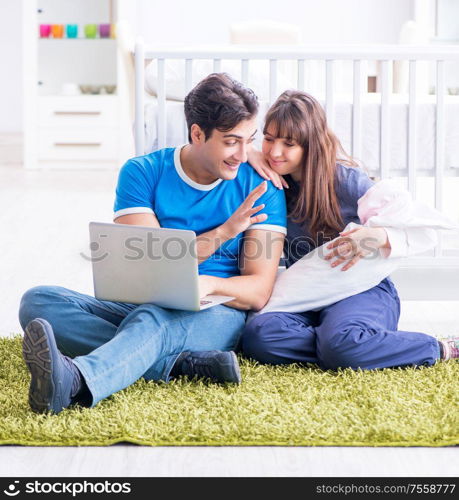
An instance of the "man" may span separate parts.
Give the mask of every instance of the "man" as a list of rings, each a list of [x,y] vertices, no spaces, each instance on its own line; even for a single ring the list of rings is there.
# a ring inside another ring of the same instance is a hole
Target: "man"
[[[286,211],[283,193],[262,180],[247,163],[247,154],[256,133],[257,99],[253,92],[224,74],[213,74],[199,83],[185,98],[185,112],[189,133],[189,143],[183,147],[166,149],[129,160],[120,171],[116,194],[114,221],[118,223],[194,230],[197,236],[201,296],[216,294],[236,297],[232,302],[197,312],[171,310],[150,304],[139,305],[99,300],[61,287],[35,287],[25,293],[21,301],[19,316],[24,331],[24,359],[31,373],[29,400],[32,411],[57,413],[75,403],[90,406],[133,383],[141,377],[150,380],[166,380],[179,375],[204,376],[216,382],[240,383],[240,374],[235,353],[248,310],[262,308],[270,297],[286,230]],[[259,197],[260,205],[253,207]]]

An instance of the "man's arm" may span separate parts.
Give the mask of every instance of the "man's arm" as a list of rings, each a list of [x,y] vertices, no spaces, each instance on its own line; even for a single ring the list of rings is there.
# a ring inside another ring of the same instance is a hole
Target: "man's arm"
[[[155,228],[159,228],[160,226],[159,222],[155,215],[151,213],[137,213],[135,214],[130,214],[118,217],[113,221],[117,224],[139,225],[142,226]]]
[[[209,257],[224,243],[233,237],[224,229],[222,225],[197,237],[196,242],[196,250],[198,257],[198,262],[200,263],[204,261]],[[154,214],[148,213],[142,213],[140,214],[131,214],[122,216],[115,219],[114,222],[118,224],[139,225],[147,227],[157,228],[161,227],[157,218]]]
[[[263,308],[270,298],[283,248],[284,234],[265,230],[252,229],[247,231],[244,238],[243,254],[241,260],[241,276],[222,278],[211,276],[200,276],[201,296],[212,294],[231,296],[236,298],[225,305],[242,310],[259,310]]]
[[[199,235],[196,239],[196,247],[199,264],[206,260],[222,245],[227,241],[235,237],[240,233],[245,231],[250,225],[263,222],[268,218],[266,214],[254,215],[264,208],[264,204],[254,207],[253,206],[260,196],[266,192],[267,186],[266,182],[263,182],[252,191],[246,199],[229,219],[223,224],[210,231]],[[113,221],[118,224],[122,224],[139,225],[148,227],[159,228],[160,226],[158,219],[153,213],[140,213],[121,216]]]

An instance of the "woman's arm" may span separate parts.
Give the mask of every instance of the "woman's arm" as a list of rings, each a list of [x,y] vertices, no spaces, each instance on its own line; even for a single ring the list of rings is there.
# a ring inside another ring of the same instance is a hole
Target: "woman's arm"
[[[366,257],[384,248],[386,254],[391,251],[391,245],[385,228],[376,228],[360,226],[351,230],[339,233],[341,237],[328,244],[326,248],[333,251],[325,256],[325,260],[331,261],[331,266],[335,267],[345,263],[341,270],[346,271],[356,264],[361,258]]]
[[[377,250],[386,258],[394,258],[407,257],[422,253],[435,247],[438,240],[437,229],[450,229],[454,226],[445,216],[436,210],[418,201],[414,203],[409,192],[387,179],[378,182],[361,194],[358,200],[358,215],[363,225],[346,232],[340,233],[340,237],[326,247],[333,251],[325,257],[335,266],[345,263],[342,270],[347,270],[362,258]]]
[[[380,250],[381,255],[386,258],[398,258],[407,257],[425,252],[434,248],[438,242],[437,230],[427,227],[415,227],[405,228],[383,227],[382,228],[361,226],[350,231],[340,233],[341,237],[328,245],[326,249],[332,249],[333,251],[325,256],[325,260],[337,259],[331,262],[332,268],[344,263],[346,263],[341,270],[345,271],[357,263],[361,258],[369,255],[375,251]]]

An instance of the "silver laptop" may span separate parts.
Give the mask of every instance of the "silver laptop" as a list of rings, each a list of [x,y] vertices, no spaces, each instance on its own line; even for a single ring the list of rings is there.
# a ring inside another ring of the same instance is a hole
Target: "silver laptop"
[[[200,299],[198,280],[198,259],[196,253],[196,235],[193,231],[96,222],[89,222],[91,256],[95,297],[104,300],[139,304],[150,303],[167,308],[196,311],[203,310],[213,306],[231,301],[234,297],[210,295]]]

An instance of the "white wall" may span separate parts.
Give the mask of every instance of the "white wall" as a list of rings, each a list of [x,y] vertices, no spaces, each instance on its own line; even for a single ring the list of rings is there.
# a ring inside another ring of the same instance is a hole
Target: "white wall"
[[[304,43],[318,42],[396,43],[401,25],[412,16],[413,0],[231,0],[224,2],[213,0],[173,0],[166,2],[162,0],[126,0],[130,2],[137,1],[137,17],[130,20],[147,43],[182,44],[199,44],[204,43],[223,44],[229,41],[229,24],[237,22],[258,19],[268,19],[297,24],[302,28]],[[17,132],[22,130],[21,4],[20,0],[0,0],[0,59],[2,67],[0,82],[0,132]]]
[[[412,0],[231,0],[224,2],[213,0],[173,0],[168,2],[152,0],[138,0],[137,28],[146,42],[157,43],[227,43],[229,39],[229,24],[256,19],[268,19],[299,25],[302,29],[304,42],[332,42],[397,43],[401,25],[412,17]]]
[[[22,9],[20,0],[0,0],[0,62],[2,69],[0,73],[0,133],[7,132],[20,132],[22,129],[22,36],[21,23]]]

